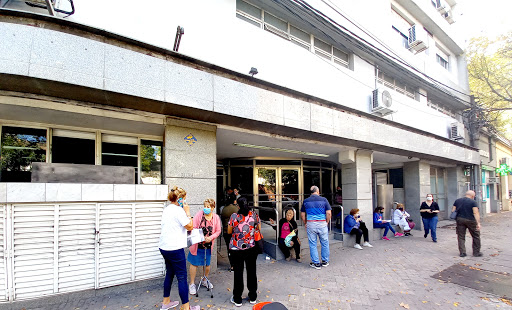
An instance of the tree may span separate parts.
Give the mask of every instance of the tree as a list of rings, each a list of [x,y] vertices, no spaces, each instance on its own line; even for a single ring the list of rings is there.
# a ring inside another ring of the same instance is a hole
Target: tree
[[[485,114],[485,119],[499,131],[512,138],[512,132],[510,127],[512,104],[512,31],[493,40],[482,36],[471,40],[467,50],[469,81],[471,93],[475,96],[475,100]]]

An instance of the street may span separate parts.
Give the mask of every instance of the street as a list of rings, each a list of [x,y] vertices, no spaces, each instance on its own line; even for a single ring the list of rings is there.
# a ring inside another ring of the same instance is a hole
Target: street
[[[258,261],[259,301],[279,301],[291,310],[306,309],[495,309],[512,309],[512,252],[510,238],[512,234],[512,212],[487,215],[482,224],[482,257],[471,257],[471,237],[467,234],[466,243],[468,257],[459,258],[455,230],[455,221],[440,221],[438,231],[438,243],[434,243],[430,238],[423,238],[423,232],[413,231],[413,237],[393,238],[389,241],[379,240],[373,242],[374,247],[361,250],[340,247],[331,251],[331,261],[329,266],[318,270],[309,267],[309,255],[303,255],[303,263],[266,260],[260,255]],[[145,281],[145,286],[125,286],[88,293],[77,293],[42,299],[1,305],[0,309],[53,310],[60,309],[82,310],[89,309],[159,309],[162,291],[160,280]],[[220,264],[217,272],[211,275],[210,279],[214,285],[213,299],[204,288],[199,290],[199,299],[191,295],[191,305],[199,304],[204,309],[236,309],[230,302],[233,275],[225,270],[227,266]],[[175,281],[171,294],[172,300],[179,298]],[[251,309],[252,305],[245,301],[241,309]],[[455,270],[465,270],[464,276],[456,276]],[[488,292],[506,292],[502,295],[495,295]],[[500,298],[506,294],[509,300]],[[463,286],[451,282],[463,283]]]

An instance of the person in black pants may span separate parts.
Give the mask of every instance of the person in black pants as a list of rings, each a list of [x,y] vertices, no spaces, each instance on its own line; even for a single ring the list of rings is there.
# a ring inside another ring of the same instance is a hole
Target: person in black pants
[[[360,244],[362,235],[364,237],[364,241],[363,246],[368,247],[373,247],[369,242],[369,233],[367,228],[365,224],[361,219],[359,213],[359,209],[352,209],[349,215],[347,215],[344,221],[344,229],[345,233],[349,233],[351,235],[356,235],[356,242],[354,248],[362,250],[363,249]]]
[[[278,224],[279,230],[278,246],[283,253],[287,262],[291,260],[290,246],[291,247],[295,250],[296,258],[297,262],[301,263],[300,254],[300,242],[297,233],[298,226],[296,222],[293,218],[294,213],[292,209],[287,209],[285,213],[285,217],[280,220]],[[296,235],[292,237],[289,243],[290,247],[286,245],[285,240],[288,235],[294,231]],[[272,219],[271,221],[272,225],[274,222]]]
[[[247,275],[247,287],[249,291],[249,299],[251,304],[255,304],[257,300],[257,284],[256,261],[258,255],[258,251],[254,236],[257,231],[261,231],[260,219],[258,215],[249,210],[248,202],[243,196],[236,201],[240,208],[238,213],[232,214],[228,224],[228,234],[231,234],[230,247],[234,273],[233,295],[231,298],[231,303],[238,307],[242,306],[242,295],[244,288],[243,274],[245,264]]]

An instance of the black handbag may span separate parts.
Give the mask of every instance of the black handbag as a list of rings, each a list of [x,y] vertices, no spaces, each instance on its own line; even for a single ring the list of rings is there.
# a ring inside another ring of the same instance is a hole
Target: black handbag
[[[264,252],[264,243],[262,235],[260,231],[258,230],[256,230],[255,234],[254,232],[255,246],[258,253],[259,254],[263,254]]]
[[[456,220],[457,216],[457,210],[453,211],[452,211],[450,215],[450,219],[452,220]]]

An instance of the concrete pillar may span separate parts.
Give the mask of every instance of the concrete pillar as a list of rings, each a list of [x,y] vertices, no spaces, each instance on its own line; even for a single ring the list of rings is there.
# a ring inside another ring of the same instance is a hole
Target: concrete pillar
[[[187,202],[190,206],[192,216],[203,208],[203,203],[206,198],[212,198],[217,200],[216,193],[216,126],[172,118],[168,118],[166,123],[165,134],[165,182],[170,187],[175,186],[179,186],[183,188],[187,191]],[[216,251],[212,251],[212,257],[211,265],[214,270],[217,265]],[[221,242],[219,238],[216,242]]]
[[[372,169],[371,165],[372,161],[372,151],[366,150],[352,151],[354,156],[347,156],[345,160],[341,161],[342,165],[342,179],[343,201],[344,213],[349,214],[350,210],[356,208],[360,210],[360,215],[370,231],[370,236],[372,235],[371,230],[372,230],[373,216],[372,193],[371,187],[372,185]]]
[[[500,176],[500,185],[501,193],[500,193],[502,204],[503,211],[509,211],[511,210],[510,205],[510,198],[512,198],[512,197],[509,196],[509,180],[512,176],[504,175],[505,176]]]
[[[415,229],[422,230],[422,223],[419,208],[422,202],[426,199],[426,194],[431,193],[430,182],[430,165],[422,161],[417,161],[411,162],[404,163],[403,169],[404,179],[405,203],[405,207],[407,211],[416,224]]]

